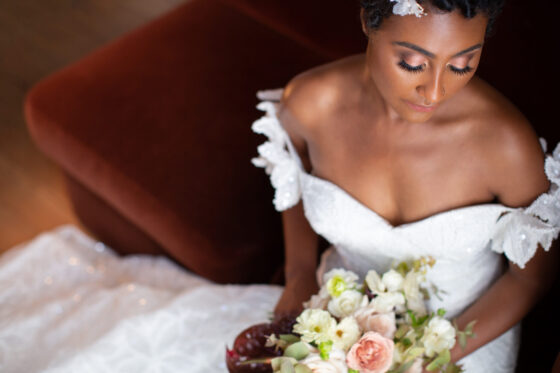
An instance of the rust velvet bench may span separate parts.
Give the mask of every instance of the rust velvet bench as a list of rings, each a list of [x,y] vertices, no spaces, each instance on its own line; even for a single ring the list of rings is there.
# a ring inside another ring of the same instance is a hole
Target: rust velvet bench
[[[280,87],[297,73],[316,65],[359,51],[365,47],[365,38],[360,31],[358,5],[348,6],[346,0],[332,1],[329,6],[315,0],[303,5],[296,1],[245,1],[191,0],[155,21],[120,38],[39,82],[27,95],[25,113],[30,132],[38,147],[63,169],[76,215],[97,237],[121,253],[137,252],[167,255],[194,272],[218,282],[270,282],[282,267],[283,247],[280,217],[273,209],[271,188],[266,176],[250,162],[263,139],[251,132],[250,124],[258,117],[256,90]]]

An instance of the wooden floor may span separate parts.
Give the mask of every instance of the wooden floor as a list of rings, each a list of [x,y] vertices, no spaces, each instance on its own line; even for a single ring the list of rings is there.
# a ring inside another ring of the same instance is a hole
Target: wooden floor
[[[22,112],[22,102],[25,94],[39,79],[79,58],[99,46],[130,30],[143,24],[183,2],[183,0],[0,0],[0,252],[32,238],[41,232],[63,224],[71,223],[78,224],[65,193],[64,184],[59,170],[35,148],[26,130]]]

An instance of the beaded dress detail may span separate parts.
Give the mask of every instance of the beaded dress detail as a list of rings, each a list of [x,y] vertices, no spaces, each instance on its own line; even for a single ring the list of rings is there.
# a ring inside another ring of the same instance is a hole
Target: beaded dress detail
[[[448,311],[447,316],[453,319],[483,294],[505,269],[502,254],[522,269],[535,253],[539,245],[547,252],[560,230],[560,146],[546,159],[545,170],[551,184],[550,190],[539,197],[527,208],[514,208],[495,203],[463,207],[439,213],[419,221],[394,227],[381,216],[362,204],[334,183],[310,174],[305,171],[288,135],[277,118],[276,110],[281,91],[265,93],[266,100],[257,105],[266,114],[254,123],[253,131],[268,136],[268,141],[258,147],[259,157],[253,161],[257,166],[265,167],[275,189],[274,206],[280,211],[295,205],[302,199],[305,215],[313,229],[333,245],[323,256],[318,276],[331,268],[342,266],[363,276],[371,268],[381,273],[387,270],[393,263],[423,256],[431,256],[436,259],[436,264],[428,273],[428,280],[440,290],[440,296],[432,296],[428,304],[432,311],[442,307]],[[519,339],[518,326],[461,360],[467,372],[514,372]]]

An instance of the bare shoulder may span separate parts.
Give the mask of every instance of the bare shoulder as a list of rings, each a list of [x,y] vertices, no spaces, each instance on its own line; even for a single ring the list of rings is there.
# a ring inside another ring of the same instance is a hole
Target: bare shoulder
[[[352,56],[310,69],[294,77],[285,87],[279,111],[280,119],[287,119],[285,125],[290,127],[295,126],[303,132],[320,124],[327,118],[340,106],[346,101],[348,87],[352,82],[359,56]]]
[[[307,142],[312,139],[315,133],[320,130],[321,124],[335,112],[339,106],[344,103],[348,84],[351,84],[352,70],[355,65],[356,58],[352,56],[328,64],[322,65],[306,71],[294,77],[285,87],[278,111],[278,117],[305,163]]]
[[[476,123],[478,141],[482,153],[487,162],[488,180],[492,193],[503,203],[510,206],[525,206],[529,204],[539,195],[547,190],[549,185],[544,170],[544,155],[538,137],[529,122],[524,116],[509,100],[483,80],[478,77],[468,89],[473,90],[472,110]]]

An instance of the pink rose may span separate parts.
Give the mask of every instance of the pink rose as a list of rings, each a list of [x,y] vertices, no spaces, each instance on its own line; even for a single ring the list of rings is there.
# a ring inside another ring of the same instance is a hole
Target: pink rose
[[[358,313],[354,315],[361,329],[366,332],[369,331],[376,332],[389,339],[393,339],[394,335],[396,331],[396,321],[394,312],[389,313],[379,314],[368,312],[364,313]]]
[[[368,332],[363,335],[361,339],[352,346],[346,357],[346,361],[349,368],[357,370],[363,373],[383,373],[388,371],[392,364],[393,358],[394,342],[390,339],[384,337],[380,334],[375,332]]]

